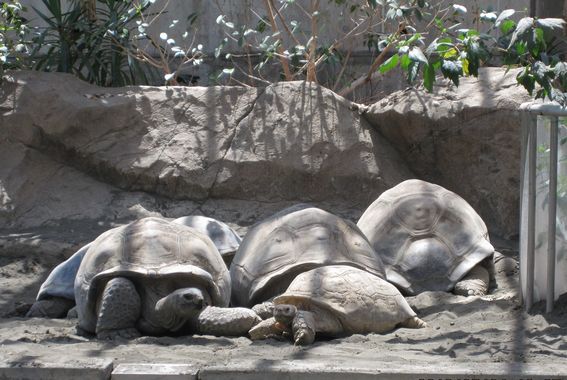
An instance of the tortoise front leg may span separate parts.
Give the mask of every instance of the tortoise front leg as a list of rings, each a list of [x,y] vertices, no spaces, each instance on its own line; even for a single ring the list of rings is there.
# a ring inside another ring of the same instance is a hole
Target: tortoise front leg
[[[223,307],[208,306],[199,314],[195,321],[196,325],[195,328],[198,333],[219,336],[244,336],[248,334],[248,331],[263,320],[251,309],[240,307],[229,308]]]
[[[283,325],[291,325],[291,329],[293,334],[294,345],[308,345],[313,343],[315,338],[315,320],[312,313],[304,310],[297,309],[294,305],[284,304],[279,304],[274,306],[274,319]]]
[[[309,345],[314,342],[316,333],[315,328],[315,322],[314,317],[312,313],[304,310],[298,310],[292,323],[292,329],[294,341],[294,345]]]
[[[110,279],[106,284],[97,308],[97,313],[96,334],[98,339],[113,339],[119,337],[130,339],[141,336],[135,327],[141,312],[141,299],[133,284],[129,279],[121,277]]]
[[[479,296],[486,295],[488,292],[490,280],[489,272],[486,268],[479,264],[470,270],[470,272],[457,283],[454,288],[453,292],[458,295],[469,296]]]

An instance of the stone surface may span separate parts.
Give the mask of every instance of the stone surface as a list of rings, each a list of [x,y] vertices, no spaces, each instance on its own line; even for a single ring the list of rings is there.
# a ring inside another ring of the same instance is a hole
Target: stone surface
[[[358,106],[322,87],[304,82],[283,82],[266,88],[256,101],[253,109],[242,121],[236,131],[235,137],[225,157],[225,164],[219,173],[213,194],[217,196],[264,200],[287,200],[318,201],[336,199],[362,207],[369,204],[379,193],[407,178],[412,177],[397,153],[379,134],[372,130],[358,111]]]
[[[219,165],[233,136],[236,125],[250,110],[260,90],[237,87],[155,87],[97,88],[68,75],[31,72],[17,72],[5,78],[3,86],[4,96],[0,105],[2,112],[2,135],[45,153],[104,181],[124,189],[148,191],[176,198],[208,198]]]
[[[168,363],[164,364],[154,363],[156,364],[140,363],[127,363],[123,364],[119,364],[112,372],[111,380],[149,380],[174,379],[197,380],[198,369],[196,366],[189,364],[174,364]]]
[[[518,108],[521,103],[531,99],[526,91],[516,85],[515,70],[506,73],[505,69],[493,68],[480,69],[479,78],[464,78],[458,88],[445,84],[436,87],[433,93],[427,93],[423,90],[409,89],[394,93],[371,106],[365,115],[369,122],[393,144],[405,160],[410,169],[420,178],[443,186],[462,196],[479,212],[491,231],[504,237],[512,237],[518,233],[520,157],[520,121]]]
[[[495,379],[510,380],[515,379],[559,379],[565,376],[564,369],[559,366],[544,367],[514,363],[493,363],[476,366],[464,363],[456,363],[446,362],[441,365],[437,363],[420,364],[406,363],[398,363],[394,366],[388,365],[383,360],[361,360],[356,358],[332,357],[322,357],[315,360],[302,358],[285,361],[258,360],[254,361],[243,360],[239,362],[226,363],[221,366],[212,366],[201,369],[199,373],[199,379],[206,380],[249,380],[269,378],[273,380],[302,379],[341,380],[347,378],[351,380],[373,379],[388,380],[441,379]]]
[[[327,355],[322,355],[315,358],[288,358],[281,360],[254,360],[244,359],[198,365],[175,363],[152,364],[146,363],[121,363],[114,367],[111,359],[92,359],[88,361],[73,361],[64,365],[45,362],[40,358],[31,363],[8,364],[0,363],[0,379],[47,379],[104,379],[120,380],[135,379],[151,380],[158,379],[200,379],[204,380],[221,379],[241,380],[262,379],[334,379],[338,380],[348,378],[352,380],[367,379],[395,380],[414,379],[503,379],[507,380],[524,379],[561,379],[567,376],[564,366],[553,364],[544,365],[521,363],[484,363],[480,366],[469,363],[447,362],[442,365],[435,363],[396,363],[395,367],[384,361]]]
[[[21,380],[43,379],[44,380],[73,380],[79,378],[83,380],[105,380],[110,379],[113,368],[113,361],[110,359],[95,359],[76,361],[78,360],[69,360],[65,362],[45,362],[40,359],[38,360],[22,358],[22,361],[16,362],[0,362],[0,379]]]
[[[46,225],[57,219],[128,220],[172,207],[172,199],[202,203],[211,198],[237,199],[272,203],[282,201],[345,201],[351,206],[362,209],[381,192],[412,175],[394,150],[361,117],[355,105],[323,88],[299,82],[279,84],[263,89],[235,87],[159,87],[97,88],[65,74],[18,72],[5,78],[2,88],[0,128],[1,160],[6,163],[0,170],[0,228]]]

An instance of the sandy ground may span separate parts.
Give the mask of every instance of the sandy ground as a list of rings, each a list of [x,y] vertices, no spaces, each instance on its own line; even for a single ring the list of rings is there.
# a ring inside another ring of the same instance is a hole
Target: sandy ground
[[[246,338],[220,338],[208,336],[178,337],[144,337],[133,340],[98,341],[75,335],[75,320],[26,319],[22,317],[54,262],[43,262],[35,256],[24,259],[10,256],[0,258],[0,312],[4,317],[0,319],[0,357],[4,363],[12,364],[40,360],[48,362],[57,362],[90,358],[111,358],[115,363],[194,363],[198,365],[222,364],[246,359],[261,362],[294,359],[312,360],[321,362],[330,361],[337,365],[356,359],[374,360],[391,365],[398,363],[428,364],[435,363],[489,362],[548,364],[557,364],[567,358],[567,297],[561,298],[552,314],[543,313],[544,305],[538,303],[530,313],[525,313],[520,306],[517,292],[518,272],[514,251],[501,250],[504,254],[496,263],[498,288],[486,297],[464,297],[438,292],[425,293],[408,299],[418,314],[430,326],[424,329],[398,329],[386,334],[355,335],[346,338],[317,342],[311,347],[295,347],[289,343],[272,340],[253,342]]]

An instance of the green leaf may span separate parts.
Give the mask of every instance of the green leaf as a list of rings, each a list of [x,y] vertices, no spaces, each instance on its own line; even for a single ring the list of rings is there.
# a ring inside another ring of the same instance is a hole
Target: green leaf
[[[514,46],[518,54],[521,55],[525,54],[527,51],[527,43],[524,41],[519,41],[519,42],[514,45],[516,46]]]
[[[513,9],[506,9],[499,14],[495,22],[495,26],[498,27],[502,22],[510,17],[514,14],[515,14],[515,10]]]
[[[532,38],[533,44],[532,49],[532,53],[534,57],[538,57],[540,52],[541,51],[545,51],[546,47],[546,42],[544,33],[543,29],[539,28],[534,28],[533,31]]]
[[[415,80],[417,76],[419,71],[420,63],[415,61],[411,61],[408,68],[408,74],[407,78],[409,83],[413,83]]]
[[[560,61],[555,65],[553,69],[555,76],[558,80],[563,90],[567,89],[567,63]]]
[[[415,33],[406,41],[406,45],[409,45],[415,42],[421,38],[421,34],[419,33]]]
[[[398,66],[399,62],[399,58],[398,54],[394,54],[387,60],[380,65],[379,68],[380,73],[385,73],[393,69]]]
[[[565,20],[564,20],[560,18],[544,18],[540,19],[536,19],[536,21],[535,22],[537,26],[547,29],[552,29],[550,30],[558,29],[562,29],[564,28]]]
[[[268,22],[266,18],[261,18],[263,19],[259,20],[258,24],[257,24],[255,29],[260,33],[262,33],[266,30],[268,26]]]
[[[546,65],[539,61],[536,61],[532,66],[532,71],[535,78],[537,82],[543,81],[546,76],[548,69]]]
[[[552,91],[550,80],[554,76],[553,70],[546,65],[542,61],[537,61],[532,64],[531,70],[536,81],[540,85],[544,91],[543,92],[543,96],[550,96]]]
[[[424,86],[428,92],[432,92],[433,88],[433,84],[435,80],[435,71],[433,65],[425,65],[424,68],[423,78],[424,80]]]
[[[428,60],[419,47],[414,46],[411,50],[410,49],[409,56],[410,60],[417,62],[420,62],[426,65],[428,64]]]
[[[221,42],[217,48],[215,48],[214,55],[215,58],[218,58],[222,52],[222,51],[227,44],[228,43],[228,39],[226,38],[224,38]]]
[[[506,35],[515,29],[516,25],[515,21],[511,20],[504,20],[500,25],[500,29],[503,34]]]
[[[444,59],[448,59],[453,58],[458,56],[458,54],[459,54],[457,49],[453,47],[446,51],[440,54]]]
[[[508,48],[509,49],[512,47],[519,37],[526,33],[529,29],[533,27],[534,21],[534,19],[530,17],[524,17],[519,21],[513,34],[512,35]]]
[[[400,66],[402,69],[407,71],[409,67],[412,62],[410,58],[409,58],[407,54],[405,54],[401,56],[400,61]]]
[[[524,87],[528,92],[531,96],[535,87],[535,78],[529,72],[529,68],[526,67],[522,72],[518,74],[516,78],[518,83]]]
[[[483,21],[494,22],[496,21],[498,17],[496,13],[494,12],[481,12],[480,17],[481,20]]]
[[[461,5],[457,4],[453,4],[454,13],[462,14],[466,14],[467,12],[467,8]]]
[[[444,60],[441,67],[441,71],[444,77],[451,80],[458,87],[460,77],[462,74],[462,64],[458,61]]]

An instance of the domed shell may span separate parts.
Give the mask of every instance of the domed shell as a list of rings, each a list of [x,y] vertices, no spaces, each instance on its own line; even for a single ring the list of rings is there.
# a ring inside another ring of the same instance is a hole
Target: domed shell
[[[371,204],[361,217],[357,225],[366,236],[384,263],[386,270],[386,278],[410,295],[426,291],[451,291],[456,283],[477,264],[494,253],[494,249],[489,240],[486,225],[473,208],[460,196],[440,186],[419,180],[407,180],[382,194],[376,201]]]
[[[222,258],[212,241],[205,235],[190,227],[170,222],[160,218],[149,217],[141,219],[127,225],[115,228],[102,234],[91,244],[84,257],[75,280],[75,296],[80,322],[86,330],[93,331],[96,323],[95,307],[98,296],[109,279],[120,276],[129,278],[142,285],[147,281],[154,281],[158,279],[169,279],[188,286],[199,284],[207,289],[215,306],[228,306],[230,298],[230,277]]]
[[[182,224],[186,226],[194,228],[210,237],[213,242],[222,256],[234,254],[237,251],[242,240],[240,236],[231,228],[225,223],[209,217],[197,215],[190,216],[186,216],[175,219],[171,222]]]
[[[335,334],[354,334],[377,333],[389,331],[405,320],[416,315],[397,288],[383,279],[360,269],[347,266],[329,266],[314,269],[297,276],[285,293],[273,299],[275,304],[292,304],[308,310],[315,306],[331,312],[340,322],[342,326],[342,331],[336,331]]]
[[[378,276],[384,276],[383,265],[380,259],[374,252],[368,241],[354,224],[323,210],[305,205],[297,205],[280,212],[252,227],[244,238],[240,247],[235,256],[231,266],[231,276],[233,292],[232,301],[234,306],[250,306],[264,301],[285,291],[297,274],[321,266],[342,264],[358,267]]]

